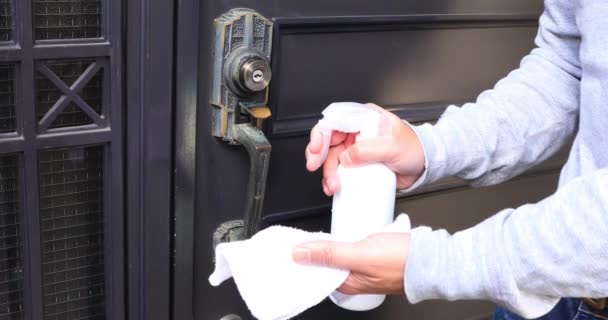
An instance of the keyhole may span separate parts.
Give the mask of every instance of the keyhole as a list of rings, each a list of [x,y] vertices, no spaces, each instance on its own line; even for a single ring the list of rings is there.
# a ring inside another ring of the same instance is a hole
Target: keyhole
[[[259,70],[255,70],[252,76],[254,82],[258,83],[263,80],[264,80],[264,75],[263,71]]]

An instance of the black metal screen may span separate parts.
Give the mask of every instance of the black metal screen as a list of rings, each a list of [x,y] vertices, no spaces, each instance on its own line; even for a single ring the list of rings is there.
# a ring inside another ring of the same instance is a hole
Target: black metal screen
[[[15,132],[15,122],[16,118],[15,113],[15,66],[12,64],[0,64],[0,133]]]
[[[12,9],[11,0],[0,0],[0,41],[4,42],[12,40],[12,29],[13,29],[12,25],[13,21],[12,16]]]
[[[64,39],[97,38],[101,37],[101,20],[102,4],[100,0],[33,0],[35,40]]]
[[[0,319],[23,319],[23,278],[22,257],[23,253],[20,239],[19,216],[18,159],[17,155],[0,156]]]
[[[39,158],[40,207],[41,230],[42,234],[44,313],[44,319],[104,319],[104,239],[103,188],[103,148],[99,146],[49,150],[41,152]]]

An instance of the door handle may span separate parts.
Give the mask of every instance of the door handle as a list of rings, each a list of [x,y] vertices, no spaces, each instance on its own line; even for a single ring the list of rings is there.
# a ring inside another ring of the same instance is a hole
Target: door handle
[[[244,125],[240,124],[236,126],[235,137],[248,151],[250,163],[249,178],[246,197],[245,213],[243,217],[243,226],[244,238],[248,238],[256,233],[259,229],[261,222],[261,216],[270,157],[271,147],[270,143],[259,128],[249,125]]]
[[[251,9],[240,8],[231,10],[217,18],[214,23],[215,33],[213,63],[213,81],[211,98],[212,114],[212,134],[230,145],[243,147],[248,151],[250,164],[245,209],[241,219],[223,222],[215,231],[213,236],[214,246],[220,243],[245,239],[250,237],[260,229],[263,204],[271,150],[271,144],[262,131],[263,121],[271,116],[270,110],[267,106],[268,88],[272,75],[270,64],[272,37],[272,22]]]

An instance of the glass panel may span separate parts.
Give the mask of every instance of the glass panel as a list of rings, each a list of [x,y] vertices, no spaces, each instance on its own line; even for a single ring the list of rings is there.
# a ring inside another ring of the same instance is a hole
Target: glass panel
[[[22,306],[23,292],[22,246],[21,246],[19,226],[18,173],[18,157],[15,155],[5,155],[0,157],[0,319],[23,319],[23,304]]]
[[[62,39],[95,38],[101,37],[101,0],[33,0],[35,40]]]
[[[15,66],[8,64],[0,64],[0,133],[15,132],[15,88],[14,84],[15,78]]]
[[[11,41],[13,37],[12,36],[12,13],[11,0],[0,0],[0,41]]]
[[[37,118],[39,122],[44,116],[55,104],[64,93],[42,73],[38,72],[36,78]],[[66,85],[71,86],[95,60],[53,60],[45,63]],[[103,97],[103,70],[101,69],[85,86],[78,94],[94,110],[100,115],[102,111]],[[49,128],[58,128],[85,125],[94,123],[74,102],[70,102],[64,110],[55,120]]]
[[[91,146],[40,151],[39,156],[40,212],[42,247],[44,320],[105,319],[104,253],[103,166],[103,146]]]

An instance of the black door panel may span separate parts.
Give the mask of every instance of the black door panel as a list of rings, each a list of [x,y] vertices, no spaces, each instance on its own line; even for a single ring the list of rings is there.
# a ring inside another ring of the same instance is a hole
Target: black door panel
[[[340,101],[374,102],[379,105],[411,114],[409,121],[434,120],[447,104],[472,101],[481,91],[491,88],[496,81],[518,66],[521,57],[530,51],[537,24],[535,15],[489,16],[467,16],[419,15],[398,17],[386,16],[335,18],[275,18],[273,69],[273,81],[271,85],[271,106],[274,114],[268,130],[271,137],[307,134],[320,115],[320,111],[331,102]],[[425,114],[427,119],[413,117],[412,110]]]
[[[194,258],[193,307],[195,319],[219,319],[226,314],[237,314],[248,320],[250,316],[232,282],[213,289],[206,280],[213,268],[212,234],[220,224],[243,216],[249,164],[246,152],[241,148],[227,145],[211,135],[211,119],[210,92],[212,83],[213,19],[234,8],[247,7],[256,10],[274,22],[272,63],[273,72],[268,103],[273,113],[263,130],[273,144],[263,214],[263,226],[278,224],[290,225],[309,230],[328,230],[331,199],[322,194],[320,173],[310,173],[305,170],[304,149],[309,131],[319,118],[321,109],[333,101],[374,102],[390,109],[405,119],[418,123],[436,120],[448,104],[459,104],[470,101],[518,66],[520,60],[532,47],[542,3],[538,1],[290,1],[225,1],[215,0],[202,5],[200,16],[200,36],[196,166],[196,189],[193,237]],[[557,160],[517,180],[493,188],[471,189],[456,181],[441,182],[412,195],[399,197],[397,208],[411,215],[415,224],[427,224],[455,231],[471,226],[503,208],[536,201],[551,193],[555,188]],[[380,309],[363,313],[348,312],[326,302],[302,314],[299,319],[470,319],[487,316],[494,306],[484,302],[426,302],[411,307],[403,297],[391,297]],[[174,292],[176,300],[189,298]]]

